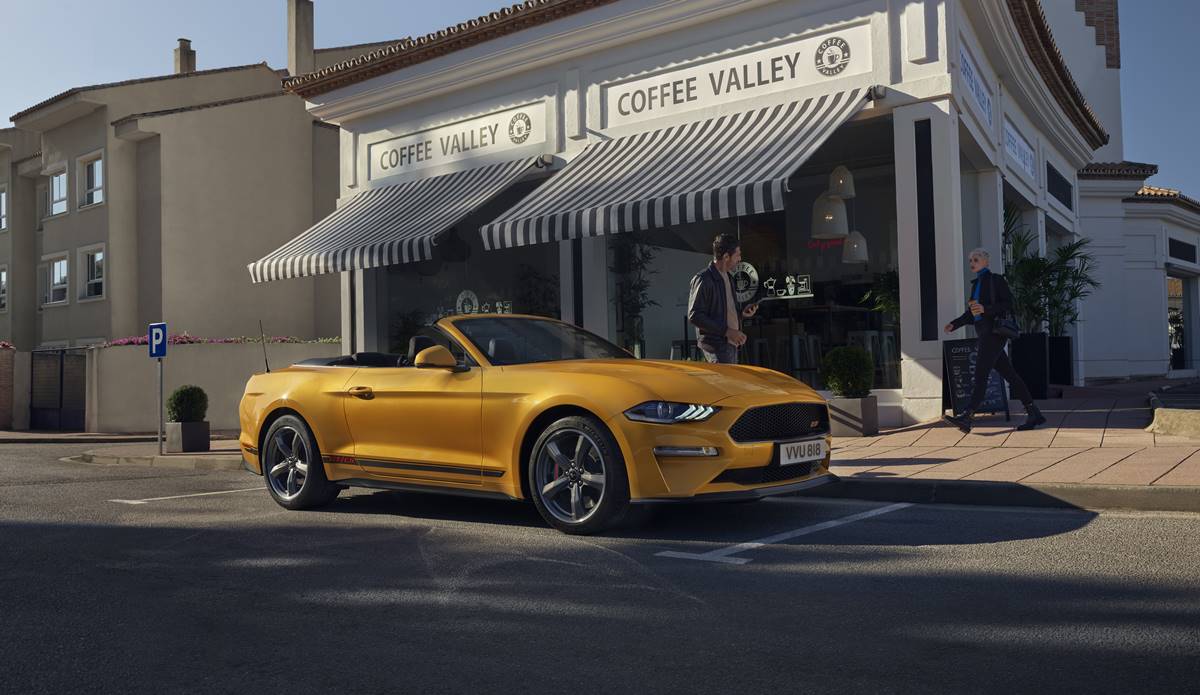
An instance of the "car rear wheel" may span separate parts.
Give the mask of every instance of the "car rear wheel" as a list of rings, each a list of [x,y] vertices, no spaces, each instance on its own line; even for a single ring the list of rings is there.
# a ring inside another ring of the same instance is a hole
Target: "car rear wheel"
[[[267,432],[262,449],[262,469],[269,493],[276,502],[287,509],[298,510],[320,507],[332,502],[341,489],[327,480],[320,454],[310,430],[300,418],[290,415],[285,415],[276,420]]]
[[[623,521],[630,507],[627,471],[619,447],[609,431],[599,420],[590,416],[572,416],[558,420],[544,430],[533,447],[528,472],[531,495],[539,512],[548,524],[561,531],[572,534],[590,534],[600,532]]]

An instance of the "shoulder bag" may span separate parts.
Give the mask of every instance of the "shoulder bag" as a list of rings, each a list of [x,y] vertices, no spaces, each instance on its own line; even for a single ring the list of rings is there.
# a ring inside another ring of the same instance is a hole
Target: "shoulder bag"
[[[993,317],[993,333],[1007,339],[1016,339],[1020,333],[1019,327],[1015,319],[1010,312],[1006,312]],[[994,279],[989,272],[989,278],[992,301],[995,301]]]

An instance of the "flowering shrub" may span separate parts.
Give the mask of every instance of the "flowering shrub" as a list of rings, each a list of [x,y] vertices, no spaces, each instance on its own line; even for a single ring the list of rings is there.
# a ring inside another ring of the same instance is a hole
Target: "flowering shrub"
[[[172,334],[168,336],[168,345],[197,344],[235,344],[262,343],[261,337],[253,337],[245,336],[213,338],[192,336],[185,332],[181,334]],[[272,336],[266,338],[266,342],[272,344],[281,343],[302,344],[300,343],[334,344],[342,342],[340,337],[329,337],[314,339],[302,339],[292,336]],[[145,334],[112,340],[106,343],[104,347],[115,346],[143,346],[148,344],[148,338]]]
[[[0,349],[4,349],[15,350],[15,346],[11,343],[7,341],[0,340]]]

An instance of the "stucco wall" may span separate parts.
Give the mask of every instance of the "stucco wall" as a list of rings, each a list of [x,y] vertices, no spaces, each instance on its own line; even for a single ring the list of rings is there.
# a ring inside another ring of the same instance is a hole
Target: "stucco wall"
[[[161,134],[162,316],[174,332],[186,331],[201,336],[257,335],[261,318],[268,334],[318,337],[313,278],[253,285],[246,266],[301,233],[314,221],[313,150],[313,124],[298,98],[288,95],[145,120],[142,127]],[[322,327],[335,326],[335,298],[322,305],[330,315],[321,322]],[[328,293],[336,297],[336,280],[329,280]],[[332,159],[329,170],[337,171]]]
[[[155,361],[148,358],[146,346],[124,346],[88,349],[87,409],[87,430],[93,432],[149,432],[157,430],[157,374]],[[249,344],[199,344],[170,346],[164,364],[165,396],[181,385],[193,384],[205,389],[209,399],[208,420],[213,430],[235,430],[239,428],[237,408],[247,379],[264,368],[262,345]],[[340,355],[340,344],[268,344],[267,352],[273,368],[280,368],[306,358]]]

